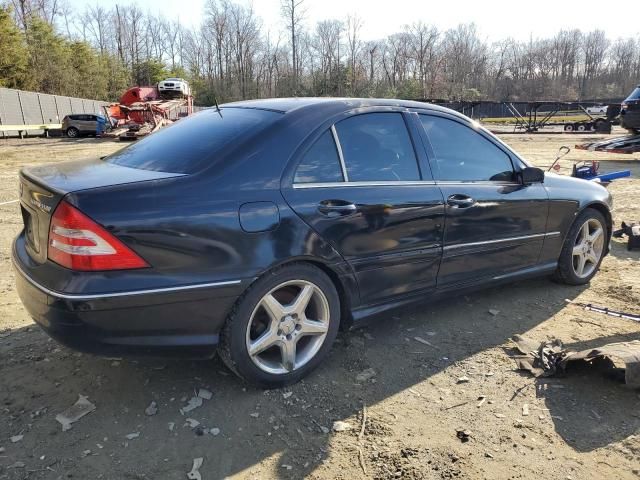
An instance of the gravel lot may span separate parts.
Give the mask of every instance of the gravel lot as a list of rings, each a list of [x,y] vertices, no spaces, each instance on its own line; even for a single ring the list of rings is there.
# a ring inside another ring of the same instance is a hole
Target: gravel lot
[[[624,244],[616,240],[599,273],[589,287],[566,287],[543,279],[527,281],[445,302],[398,310],[358,330],[341,334],[328,361],[305,381],[288,389],[263,392],[243,385],[216,359],[210,361],[105,359],[76,353],[54,343],[33,324],[16,295],[10,259],[11,242],[22,226],[18,203],[8,203],[17,197],[17,172],[22,165],[101,155],[122,147],[120,143],[89,138],[77,140],[55,139],[0,140],[0,479],[185,479],[195,457],[203,457],[202,480],[225,478],[416,479],[482,478],[619,479],[640,478],[640,394],[583,367],[562,378],[534,379],[514,369],[509,338],[519,332],[540,340],[556,335],[572,348],[581,349],[616,341],[640,339],[640,324],[593,313],[565,304],[568,298],[640,314],[640,252],[628,252]],[[565,159],[601,159],[601,170],[632,169],[634,178],[614,181],[615,221],[640,219],[640,155],[606,155],[575,150]],[[542,134],[534,135],[503,135],[503,139],[528,159],[541,166],[550,164],[558,147],[604,137]],[[97,408],[64,432],[54,417],[77,401],[79,393],[88,397]],[[184,416],[179,411],[201,387],[213,392],[212,398]],[[350,430],[331,432],[334,421],[348,422]],[[470,440],[463,443],[455,436],[458,428],[469,430]],[[159,412],[149,417],[144,411],[155,400]],[[198,427],[187,426],[187,417],[201,423]]]

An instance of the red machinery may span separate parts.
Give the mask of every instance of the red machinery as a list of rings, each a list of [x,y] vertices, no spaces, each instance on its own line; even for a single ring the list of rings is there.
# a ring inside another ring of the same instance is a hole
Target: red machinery
[[[153,132],[183,117],[193,114],[193,97],[190,95],[183,97],[163,98],[155,86],[137,86],[129,89],[122,95],[118,104],[114,104],[104,107],[105,113],[110,120],[112,129],[104,136],[117,137],[123,140],[133,140]]]

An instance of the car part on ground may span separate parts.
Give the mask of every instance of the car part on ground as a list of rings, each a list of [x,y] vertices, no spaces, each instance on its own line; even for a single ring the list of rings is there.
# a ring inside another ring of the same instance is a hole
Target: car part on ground
[[[585,362],[589,365],[605,371],[609,374],[621,379],[629,388],[640,388],[640,340],[608,344],[597,347],[576,352],[565,348],[561,340],[555,339],[539,343],[520,335],[515,335],[512,340],[520,354],[513,356],[519,369],[530,371],[535,377],[547,377],[566,372],[575,362]],[[624,365],[624,369],[617,368],[615,360],[621,361]]]
[[[575,148],[590,151],[599,151],[609,153],[621,153],[628,154],[640,152],[640,134],[633,134],[635,135],[630,135],[606,140],[575,145]]]
[[[640,249],[640,224],[636,223],[627,223],[623,221],[621,224],[621,228],[613,232],[613,237],[620,238],[624,235],[627,235],[628,238],[627,247],[628,250]]]
[[[565,301],[570,304],[584,308],[585,310],[600,313],[618,318],[628,319],[636,322],[640,322],[640,315],[624,312],[609,309],[608,307],[604,307],[591,304],[587,304],[580,302],[573,301],[566,299]]]

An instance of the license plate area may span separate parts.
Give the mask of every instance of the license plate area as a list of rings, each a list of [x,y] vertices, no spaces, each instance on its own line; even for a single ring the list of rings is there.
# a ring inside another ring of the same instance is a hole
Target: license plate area
[[[37,216],[30,211],[21,204],[21,210],[25,231],[25,235],[28,247],[32,249],[35,253],[39,253],[38,230],[38,225]]]

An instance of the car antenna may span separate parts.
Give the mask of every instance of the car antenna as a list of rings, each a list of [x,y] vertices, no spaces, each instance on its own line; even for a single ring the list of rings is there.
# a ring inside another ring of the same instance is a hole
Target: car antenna
[[[219,114],[221,118],[223,118],[221,110],[218,104],[218,103],[215,93],[213,96],[214,102],[216,109],[216,110]]]

